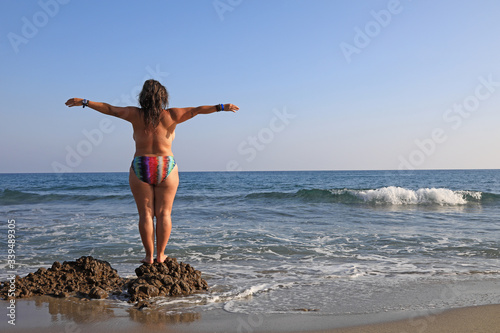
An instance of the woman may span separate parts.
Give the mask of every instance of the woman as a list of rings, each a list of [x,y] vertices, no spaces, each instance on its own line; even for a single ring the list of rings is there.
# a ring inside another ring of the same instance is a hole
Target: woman
[[[137,205],[139,216],[139,229],[146,256],[141,262],[150,264],[154,262],[154,248],[155,234],[153,217],[156,217],[156,262],[163,262],[167,257],[164,253],[171,231],[171,210],[179,182],[178,169],[172,153],[172,142],[175,136],[175,129],[178,124],[186,121],[200,114],[208,114],[219,111],[230,111],[235,112],[240,109],[232,104],[221,104],[214,106],[205,106],[182,108],[173,108],[165,109],[168,105],[168,93],[164,86],[154,80],[146,80],[139,96],[140,107],[119,107],[78,98],[71,98],[65,104],[69,107],[78,106],[89,107],[102,113],[120,118],[132,123],[136,148],[129,175],[129,184]]]

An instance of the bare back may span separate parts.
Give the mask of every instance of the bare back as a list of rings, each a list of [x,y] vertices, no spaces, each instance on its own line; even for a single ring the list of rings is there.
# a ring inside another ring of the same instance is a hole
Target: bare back
[[[134,156],[173,156],[172,149],[171,150],[172,142],[175,137],[175,129],[177,123],[173,120],[169,110],[163,110],[163,111],[160,117],[160,121],[157,127],[148,131],[145,125],[141,109],[136,107],[129,120],[132,124],[134,133],[133,137],[136,144],[136,151]]]

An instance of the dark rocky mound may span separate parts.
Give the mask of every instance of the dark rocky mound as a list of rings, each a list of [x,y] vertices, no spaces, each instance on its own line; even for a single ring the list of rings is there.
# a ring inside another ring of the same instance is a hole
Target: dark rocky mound
[[[180,263],[174,258],[168,258],[164,263],[144,264],[136,269],[137,279],[129,279],[121,278],[108,262],[95,259],[91,257],[82,257],[75,261],[62,263],[54,262],[50,269],[40,268],[34,273],[30,273],[22,278],[16,276],[15,298],[19,298],[42,295],[49,295],[60,297],[76,296],[87,298],[107,298],[110,294],[121,295],[126,289],[129,293],[124,295],[129,301],[134,302],[157,296],[170,296],[187,295],[199,290],[208,290],[208,285],[201,277],[201,273],[188,264]],[[0,297],[8,300],[10,284],[8,280],[0,285]]]
[[[201,278],[201,272],[196,270],[188,264],[178,263],[176,258],[167,258],[164,263],[144,264],[136,269],[135,271],[138,278],[130,281],[127,285],[128,292],[131,296],[130,300],[134,302],[157,296],[171,296],[188,295],[200,290],[208,290],[207,282]]]
[[[55,261],[50,269],[40,268],[34,273],[30,273],[26,276],[22,278],[16,275],[16,280],[15,297],[19,298],[42,295],[50,295],[58,297],[77,296],[95,298],[104,298],[108,297],[108,293],[121,293],[122,288],[124,281],[111,266],[108,262],[97,260],[91,257],[82,257],[75,261],[60,263]],[[5,283],[0,291],[0,296],[6,298],[9,287],[8,283]]]

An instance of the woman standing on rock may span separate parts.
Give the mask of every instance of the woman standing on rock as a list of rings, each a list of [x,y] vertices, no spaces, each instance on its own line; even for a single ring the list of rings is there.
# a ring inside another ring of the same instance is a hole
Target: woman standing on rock
[[[240,109],[232,104],[221,104],[214,106],[205,106],[182,108],[168,108],[168,93],[165,87],[155,80],[146,80],[139,96],[140,107],[118,107],[107,104],[79,98],[71,98],[65,104],[69,107],[78,106],[89,107],[102,113],[120,118],[132,123],[136,150],[130,169],[129,178],[130,187],[137,205],[139,216],[139,230],[146,254],[143,263],[154,263],[154,244],[155,238],[154,217],[156,217],[156,262],[163,262],[167,257],[164,253],[171,231],[171,211],[179,182],[178,169],[172,153],[172,142],[175,136],[175,129],[177,125],[190,119],[199,114],[208,114],[220,111],[230,111],[235,112]]]

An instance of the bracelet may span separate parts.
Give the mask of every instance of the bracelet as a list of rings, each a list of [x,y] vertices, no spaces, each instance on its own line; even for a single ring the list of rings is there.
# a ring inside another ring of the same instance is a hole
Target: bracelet
[[[88,106],[89,101],[86,99],[84,99],[82,103],[83,108],[86,108],[84,107]]]
[[[222,112],[223,110],[224,112],[224,104],[220,104]]]
[[[216,111],[219,112],[222,110],[221,105],[223,104],[218,104],[214,107],[216,107]]]

